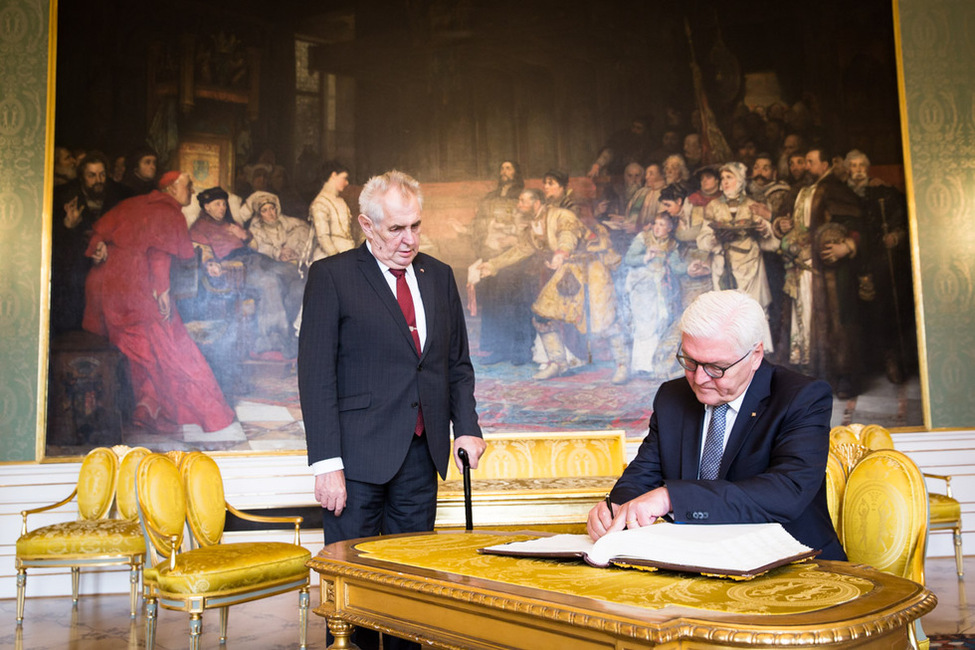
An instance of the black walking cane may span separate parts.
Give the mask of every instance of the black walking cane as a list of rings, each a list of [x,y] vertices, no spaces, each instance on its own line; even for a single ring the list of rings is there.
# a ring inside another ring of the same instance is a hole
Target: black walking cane
[[[472,502],[471,479],[470,475],[471,469],[468,453],[466,449],[460,448],[457,452],[463,466],[463,481],[464,491],[466,530],[470,532],[473,528],[472,511]]]

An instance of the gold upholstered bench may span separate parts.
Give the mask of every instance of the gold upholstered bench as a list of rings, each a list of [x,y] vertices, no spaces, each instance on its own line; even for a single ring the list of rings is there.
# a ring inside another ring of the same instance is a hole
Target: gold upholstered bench
[[[584,532],[584,525],[590,508],[608,493],[626,465],[625,433],[621,430],[548,433],[506,433],[484,434],[487,448],[476,470],[471,471],[473,518],[475,527],[508,528],[540,528],[559,531]],[[462,477],[452,462],[446,480],[439,483],[437,528],[463,527],[465,522]]]

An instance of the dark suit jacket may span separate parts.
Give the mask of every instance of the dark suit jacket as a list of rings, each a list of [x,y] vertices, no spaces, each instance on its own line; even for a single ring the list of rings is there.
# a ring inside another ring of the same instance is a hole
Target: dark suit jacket
[[[310,463],[334,457],[342,457],[347,479],[378,484],[388,482],[399,469],[411,443],[419,402],[422,408],[428,447],[439,474],[445,476],[450,458],[450,422],[455,436],[481,436],[475,408],[473,367],[470,361],[466,326],[457,287],[450,267],[420,252],[413,263],[425,313],[427,331],[422,357],[418,355],[404,316],[373,255],[363,246],[312,264],[305,291],[298,360],[299,391]]]
[[[612,502],[623,503],[664,484],[670,495],[673,516],[676,522],[699,523],[745,523],[780,522],[797,540],[813,548],[823,550],[823,559],[846,559],[828,515],[825,478],[832,399],[829,385],[763,361],[753,377],[729,437],[717,480],[698,480],[704,410],[684,378],[663,384],[655,397],[649,432],[632,463],[624,471],[611,493]]]

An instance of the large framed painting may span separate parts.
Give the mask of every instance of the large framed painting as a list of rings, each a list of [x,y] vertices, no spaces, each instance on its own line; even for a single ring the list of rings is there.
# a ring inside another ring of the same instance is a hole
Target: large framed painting
[[[335,6],[283,0],[269,16],[264,3],[242,2],[229,14],[221,3],[202,1],[174,12],[171,4],[110,1],[96,13],[81,2],[57,2],[52,291],[45,456],[76,456],[96,445],[122,443],[168,449],[301,454],[305,450],[295,360],[302,283],[318,246],[311,206],[343,199],[357,215],[359,189],[370,176],[397,167],[420,180],[425,198],[421,249],[451,264],[465,305],[480,421],[486,432],[624,429],[631,440],[644,436],[658,385],[683,373],[676,361],[678,316],[695,294],[715,288],[736,288],[757,298],[768,314],[767,358],[831,382],[835,393],[833,421],[915,427],[923,424],[899,108],[893,8],[888,0],[823,1],[814,8],[769,0],[673,3],[360,2]],[[143,198],[165,170],[188,171],[198,192],[182,210],[186,224],[159,239]],[[106,216],[128,206],[144,229],[109,242],[107,257],[143,254],[116,293],[97,293],[92,278],[104,276],[97,242],[105,240]],[[146,309],[121,327],[103,327],[118,300],[139,302]],[[571,227],[548,234],[540,224],[555,205],[571,213]],[[349,172],[348,188],[326,184],[335,159]],[[273,279],[247,259],[264,255]],[[159,321],[173,331],[159,340]]]

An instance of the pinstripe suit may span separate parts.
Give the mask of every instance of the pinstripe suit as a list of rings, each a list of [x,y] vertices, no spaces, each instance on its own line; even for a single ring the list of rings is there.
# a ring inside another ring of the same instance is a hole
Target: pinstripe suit
[[[320,260],[311,267],[305,292],[298,367],[299,388],[310,464],[331,457],[342,457],[346,479],[376,484],[387,483],[400,468],[412,442],[418,403],[422,403],[426,442],[436,471],[445,476],[450,458],[450,424],[455,437],[470,435],[480,437],[474,398],[474,375],[469,356],[466,326],[457,287],[450,267],[420,252],[413,262],[427,323],[427,332],[422,354],[418,355],[408,325],[375,259],[364,244],[356,249]]]

